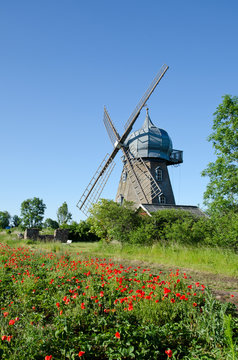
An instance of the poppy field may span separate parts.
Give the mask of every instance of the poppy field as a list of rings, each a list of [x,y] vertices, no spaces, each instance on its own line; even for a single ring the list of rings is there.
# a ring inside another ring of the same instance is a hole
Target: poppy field
[[[1,321],[0,358],[9,360],[22,359],[40,360],[87,359],[183,359],[187,360],[200,359],[236,359],[238,340],[237,320],[233,306],[229,303],[223,304],[213,298],[205,284],[192,282],[188,274],[178,270],[168,273],[154,274],[150,269],[116,264],[109,260],[98,258],[86,258],[80,253],[34,251],[28,247],[13,248],[5,244],[0,244],[0,317]]]

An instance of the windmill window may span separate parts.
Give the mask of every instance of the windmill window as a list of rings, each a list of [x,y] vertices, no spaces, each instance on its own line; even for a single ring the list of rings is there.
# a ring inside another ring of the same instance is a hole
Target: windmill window
[[[122,194],[120,194],[119,201],[119,202],[122,207],[123,203],[124,198]]]
[[[122,174],[122,181],[125,182],[126,182],[127,176],[127,172],[124,170]]]
[[[155,176],[157,181],[162,181],[163,177],[163,173],[161,168],[159,167],[158,166],[155,170]]]
[[[166,203],[166,199],[164,195],[162,195],[159,197],[159,201],[161,204],[165,204]]]

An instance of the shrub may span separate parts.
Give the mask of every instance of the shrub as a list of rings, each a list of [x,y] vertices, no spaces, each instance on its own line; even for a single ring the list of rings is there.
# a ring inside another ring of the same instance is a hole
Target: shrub
[[[72,225],[65,224],[61,225],[61,228],[68,229],[69,231],[69,238],[75,242],[89,242],[98,241],[99,239],[96,234],[91,231],[92,227],[92,226],[88,220],[84,221],[80,221],[80,223],[75,222],[75,221],[70,224]]]
[[[98,237],[107,241],[116,240],[122,242],[122,243],[129,242],[130,236],[130,232],[134,230],[139,226],[141,222],[141,218],[137,212],[133,208],[133,203],[124,201],[123,206],[111,200],[101,199],[98,203],[94,205],[91,211],[92,215],[90,221],[92,225],[92,230]]]

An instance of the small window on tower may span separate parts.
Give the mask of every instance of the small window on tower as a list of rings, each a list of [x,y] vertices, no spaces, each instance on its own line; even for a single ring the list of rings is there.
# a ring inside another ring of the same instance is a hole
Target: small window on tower
[[[162,195],[159,197],[159,201],[161,204],[165,204],[166,203],[166,199],[164,195]]]
[[[158,166],[155,170],[155,177],[157,181],[162,181],[162,169],[159,167]]]
[[[127,177],[127,173],[125,169],[122,174],[122,181],[125,182],[126,182]]]

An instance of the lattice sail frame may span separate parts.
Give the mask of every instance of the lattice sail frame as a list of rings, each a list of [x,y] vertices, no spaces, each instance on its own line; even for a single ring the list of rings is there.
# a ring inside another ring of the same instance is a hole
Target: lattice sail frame
[[[103,172],[102,171],[103,168],[107,162],[110,157],[108,153],[106,155],[95,173],[80,199],[78,202],[76,206],[87,216],[89,215],[89,211],[92,205],[98,201],[103,190],[112,171],[115,166],[115,163],[112,158],[109,164]],[[93,183],[94,183],[97,178],[98,178],[97,185],[92,188]]]

